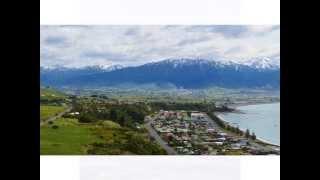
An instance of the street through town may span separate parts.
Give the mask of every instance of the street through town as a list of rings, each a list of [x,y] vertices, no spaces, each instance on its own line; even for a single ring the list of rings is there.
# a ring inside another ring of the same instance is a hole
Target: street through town
[[[168,155],[177,155],[178,153],[163,140],[154,129],[151,125],[154,119],[155,118],[148,118],[148,120],[146,124],[146,128],[148,131],[151,137],[153,137],[162,148],[166,151]]]

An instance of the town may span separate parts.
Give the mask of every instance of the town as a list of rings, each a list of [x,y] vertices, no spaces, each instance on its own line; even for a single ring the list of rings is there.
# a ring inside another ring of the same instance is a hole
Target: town
[[[150,116],[146,116],[146,120],[157,133],[157,134],[162,140],[166,142],[165,146],[173,148],[176,154],[187,155],[242,155],[265,154],[279,154],[279,151],[269,146],[259,143],[255,140],[229,132],[223,129],[204,112],[194,111],[168,111],[160,110],[160,111]]]

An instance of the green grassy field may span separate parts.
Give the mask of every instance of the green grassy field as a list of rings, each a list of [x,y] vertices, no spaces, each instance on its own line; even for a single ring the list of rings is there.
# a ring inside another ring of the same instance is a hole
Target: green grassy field
[[[77,119],[61,118],[53,122],[40,127],[40,155],[83,155],[87,154],[108,155],[140,154],[165,154],[165,151],[161,149],[158,145],[149,141],[146,133],[138,131],[134,131],[130,129],[121,127],[120,125],[111,121],[102,121],[95,123],[89,123],[87,124],[79,123]]]
[[[40,120],[42,121],[48,119],[50,117],[54,116],[59,113],[65,110],[67,108],[64,106],[58,106],[44,105],[40,105]]]
[[[61,118],[56,120],[52,125],[48,124],[44,126],[40,127],[40,154],[45,155],[79,155],[86,154],[87,149],[89,144],[100,141],[100,139],[94,134],[92,130],[93,126],[89,125],[79,124],[77,119]]]

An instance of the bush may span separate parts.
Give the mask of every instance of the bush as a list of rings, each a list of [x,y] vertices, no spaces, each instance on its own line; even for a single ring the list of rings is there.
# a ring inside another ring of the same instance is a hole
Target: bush
[[[254,132],[253,132],[251,136],[251,137],[254,141],[256,138],[256,136]]]
[[[250,138],[250,132],[248,128],[245,133],[245,137],[248,138]]]
[[[56,125],[54,125],[53,124],[52,129],[58,129],[60,127]]]
[[[94,117],[88,114],[83,114],[85,115],[81,115],[79,118],[79,122],[84,123],[89,123],[97,121]]]

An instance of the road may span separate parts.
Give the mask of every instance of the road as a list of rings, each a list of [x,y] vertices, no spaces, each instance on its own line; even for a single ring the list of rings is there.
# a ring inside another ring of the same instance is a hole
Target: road
[[[167,153],[169,155],[177,155],[178,153],[163,140],[154,129],[151,125],[151,123],[152,123],[154,119],[150,118],[150,119],[146,124],[146,128],[148,131],[151,137],[153,137],[158,143]]]
[[[65,114],[71,111],[72,109],[72,107],[68,107],[65,111],[61,112],[56,115],[51,117],[46,120],[40,122],[40,126],[42,126],[47,123],[51,121],[57,120],[56,119],[61,117]]]

